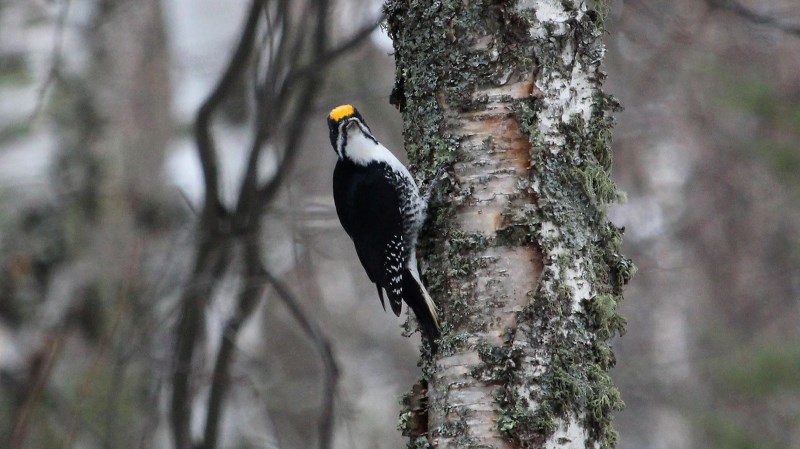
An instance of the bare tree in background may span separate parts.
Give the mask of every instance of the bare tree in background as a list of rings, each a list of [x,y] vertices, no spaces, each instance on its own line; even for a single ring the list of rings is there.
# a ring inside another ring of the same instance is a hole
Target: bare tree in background
[[[299,326],[321,353],[324,376],[324,399],[319,419],[318,444],[320,448],[330,447],[333,427],[333,399],[338,373],[329,342],[314,322],[305,315],[289,289],[265,267],[265,250],[261,244],[261,216],[274,197],[297,157],[307,120],[315,110],[315,100],[321,86],[325,66],[360,42],[376,27],[377,23],[358,31],[341,45],[329,49],[328,13],[329,5],[326,0],[314,0],[301,5],[287,0],[253,0],[236,49],[225,71],[213,91],[200,108],[195,123],[195,137],[203,171],[205,195],[197,226],[194,266],[180,302],[180,316],[176,329],[170,417],[175,446],[180,449],[200,448],[211,449],[216,448],[226,395],[230,385],[229,371],[235,352],[238,333],[255,308],[266,285],[270,286],[296,319]],[[238,82],[242,82],[249,68],[254,77],[255,123],[244,175],[234,205],[229,208],[221,199],[218,159],[212,128],[213,117]],[[241,280],[235,311],[225,323],[211,378],[202,439],[194,442],[190,433],[196,386],[195,374],[197,353],[203,342],[202,334],[204,310],[231,265],[240,271],[236,274]],[[273,176],[263,180],[258,174],[267,148],[277,152],[278,165]]]
[[[400,423],[411,439],[409,447],[487,448],[536,447],[614,447],[617,437],[610,414],[624,405],[608,374],[615,362],[608,340],[623,331],[624,321],[615,310],[634,268],[620,253],[621,231],[608,221],[605,209],[620,196],[610,178],[612,112],[618,104],[600,89],[605,74],[599,69],[605,52],[601,39],[604,16],[578,1],[532,0],[513,3],[478,2],[466,3],[388,1],[389,30],[396,50],[397,78],[393,99],[403,112],[405,144],[416,173],[426,179],[441,163],[454,163],[453,189],[431,216],[431,237],[424,241],[427,263],[423,263],[427,284],[442,310],[444,330],[440,354],[424,365],[429,406],[426,413],[424,390],[415,387]]]
[[[160,173],[171,131],[169,65],[161,3],[154,0],[135,2],[125,0],[83,1],[80,14],[70,14],[70,1],[53,3],[58,15],[46,80],[40,85],[35,107],[5,94],[16,110],[42,109],[36,121],[28,116],[23,128],[32,135],[54,135],[52,165],[37,183],[13,191],[13,203],[3,202],[2,218],[13,217],[15,207],[23,211],[16,228],[4,227],[0,265],[0,318],[12,317],[14,338],[3,339],[3,349],[10,347],[20,354],[21,364],[3,367],[1,384],[6,416],[0,419],[0,446],[11,448],[70,446],[78,441],[110,447],[123,447],[138,439],[142,421],[137,411],[152,408],[152,395],[129,393],[152,390],[144,376],[132,376],[135,369],[151,374],[137,349],[147,345],[145,331],[154,321],[148,290],[153,287],[153,278],[140,274],[166,246],[163,239],[172,217],[164,199],[164,184],[152,173]],[[3,4],[1,14],[37,17],[37,5]],[[47,159],[47,143],[34,140],[32,159]],[[66,47],[84,49],[80,63],[61,53]],[[33,56],[19,54],[19,66],[24,74]],[[27,28],[30,23],[14,26],[17,41]],[[36,47],[35,39],[19,47],[28,50]],[[69,33],[64,32],[68,17],[73,21]],[[46,101],[50,90],[56,101]]]

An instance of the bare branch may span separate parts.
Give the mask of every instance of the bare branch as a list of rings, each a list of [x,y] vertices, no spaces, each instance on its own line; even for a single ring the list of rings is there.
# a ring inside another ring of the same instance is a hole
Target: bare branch
[[[282,88],[277,100],[279,105],[284,105],[288,100],[288,94],[296,89],[295,83],[305,82],[304,95],[298,102],[297,116],[304,119],[291,121],[290,128],[287,133],[289,137],[282,167],[291,168],[298,152],[295,150],[299,147],[303,134],[304,121],[308,113],[317,88],[320,75],[327,65],[353,49],[374,31],[383,20],[383,15],[381,18],[362,29],[341,45],[314,58],[312,62],[290,75]],[[283,169],[277,171],[274,177],[259,187],[258,202],[262,206],[268,203],[277,191],[283,180],[290,170]]]
[[[251,146],[247,168],[240,190],[237,215],[246,222],[250,221],[252,216],[259,214],[274,196],[285,177],[290,173],[298,154],[306,121],[313,107],[313,101],[320,86],[321,75],[325,67],[363,42],[385,20],[382,16],[357,32],[342,44],[328,51],[324,50],[324,41],[317,36],[316,51],[308,64],[297,69],[300,64],[299,40],[289,49],[287,38],[282,37],[277,48],[273,50],[271,41],[269,51],[275,51],[276,55],[270,55],[270,66],[261,83],[257,88],[257,132]],[[256,178],[261,152],[264,142],[273,137],[280,123],[289,123],[289,128],[285,134],[288,138],[280,167],[272,178],[260,186],[256,186]],[[295,111],[284,120],[267,115],[275,111],[286,111],[290,97],[297,91],[302,92],[301,98],[297,100]],[[322,26],[327,15],[321,10],[328,7],[326,2],[321,2],[316,26],[319,33],[324,33]],[[286,27],[288,18],[279,11],[275,26]],[[288,74],[283,73],[287,58],[293,58]],[[282,86],[278,80],[284,78]]]
[[[384,21],[384,16],[380,16],[378,19],[363,28],[357,32],[349,39],[335,48],[327,51],[315,58],[307,65],[300,68],[286,76],[284,84],[276,95],[275,104],[279,107],[284,107],[288,101],[289,95],[296,89],[295,84],[299,82],[307,82],[309,77],[316,77],[331,63],[348,52],[354,49],[368,37]]]
[[[216,150],[210,128],[213,114],[234,85],[236,80],[240,77],[249,60],[254,44],[260,11],[264,4],[264,0],[253,0],[249,10],[242,34],[236,49],[224,73],[214,89],[201,106],[197,114],[195,125],[195,137],[203,172],[205,189],[205,213],[214,214],[221,206],[219,195],[219,174]]]
[[[51,54],[51,63],[45,79],[38,91],[36,102],[34,108],[29,117],[29,122],[35,120],[41,111],[44,105],[45,99],[53,83],[59,75],[59,68],[61,63],[61,59],[63,44],[63,37],[70,6],[70,0],[63,0],[63,4],[57,18],[56,27]]]
[[[256,233],[251,235],[245,245],[245,283],[240,292],[236,311],[226,323],[215,365],[210,392],[204,439],[199,447],[203,449],[213,449],[217,448],[218,426],[222,416],[225,396],[230,385],[230,368],[233,362],[236,348],[236,341],[243,325],[254,311],[263,293],[265,283],[269,283],[297,321],[300,327],[320,353],[324,368],[323,403],[319,426],[319,449],[327,449],[331,447],[333,428],[333,412],[336,387],[338,380],[338,369],[329,340],[323,333],[317,324],[304,313],[297,300],[286,286],[263,267]]]
[[[202,449],[215,449],[217,445],[219,424],[221,420],[224,399],[230,384],[229,374],[236,346],[236,341],[242,326],[252,314],[263,291],[263,283],[259,281],[257,277],[260,260],[257,234],[250,234],[250,242],[244,245],[245,253],[246,280],[240,292],[236,311],[228,320],[224,328],[212,378],[203,442],[198,446]]]
[[[9,447],[13,449],[18,449],[24,447],[25,440],[33,409],[47,386],[54,367],[61,354],[66,338],[66,329],[58,329],[51,336],[47,336],[38,350],[34,353],[29,362],[30,381],[24,391],[24,400],[16,415],[11,436]]]
[[[321,86],[323,67],[354,47],[378,26],[378,22],[362,30],[336,49],[326,53],[328,0],[310,0],[313,12],[294,18],[290,13],[292,3],[286,0],[254,0],[238,46],[217,86],[198,112],[196,124],[196,137],[206,184],[206,199],[200,223],[197,254],[193,274],[181,300],[181,313],[177,331],[171,419],[177,449],[193,449],[189,431],[191,416],[190,371],[206,298],[224,272],[234,243],[241,242],[244,282],[238,298],[237,309],[227,321],[213,371],[203,439],[196,447],[204,449],[216,449],[226,396],[230,386],[230,370],[235,357],[236,341],[243,325],[255,310],[266,282],[273,287],[319,351],[325,368],[324,397],[319,433],[319,448],[330,448],[333,432],[333,410],[338,371],[328,340],[315,323],[308,319],[290,292],[262,266],[262,250],[258,243],[260,214],[271,201],[296,160],[304,130]],[[261,46],[257,55],[264,60],[255,65],[256,96],[257,102],[255,131],[235,210],[226,212],[219,200],[217,156],[210,128],[213,113],[229,92],[231,85],[244,71],[257,45]],[[276,176],[261,185],[257,178],[259,158],[264,144],[280,136],[286,138]],[[268,28],[263,38],[257,39],[258,22],[263,13]],[[299,30],[314,30],[310,33],[289,33],[295,27]],[[266,71],[260,78],[257,71],[263,62]]]
[[[319,1],[317,5],[318,11],[315,24],[309,28],[317,29],[315,36],[309,64],[298,70],[292,69],[300,64],[297,45],[292,46],[292,50],[289,56],[294,59],[282,85],[277,87],[281,67],[271,67],[262,85],[257,88],[258,95],[257,132],[251,148],[247,169],[240,191],[237,215],[246,222],[251,220],[253,215],[258,215],[271,200],[285,177],[289,174],[299,152],[297,151],[304,136],[303,130],[307,119],[313,109],[313,104],[320,87],[324,67],[338,57],[353,48],[379,25],[379,21],[363,29],[342,45],[331,52],[326,51],[325,46],[327,31],[327,1]],[[279,123],[289,123],[285,133],[288,139],[285,145],[281,167],[272,178],[260,186],[256,186],[257,167],[262,146],[266,139],[274,135],[274,126]],[[292,114],[286,114],[287,119],[283,121],[268,115],[271,111],[287,111],[290,97],[297,91],[301,92],[300,97],[293,102],[295,106]]]
[[[301,77],[307,76],[307,72],[324,69],[327,65],[333,62],[345,54],[354,49],[359,45],[373,32],[377,29],[386,18],[382,15],[355,33],[347,40],[336,47],[329,50],[320,57],[315,60],[313,64],[305,67],[295,75]]]
[[[774,28],[788,34],[800,37],[800,24],[794,24],[788,23],[778,18],[762,14],[747,8],[736,0],[707,0],[708,4],[713,8],[720,8],[733,13],[744,19],[756,24],[762,25]]]
[[[314,321],[310,320],[300,306],[299,302],[285,285],[267,270],[262,267],[261,275],[272,287],[289,310],[304,332],[320,353],[323,362],[325,374],[324,383],[324,400],[319,425],[319,449],[327,449],[331,447],[333,432],[333,414],[335,393],[339,375],[338,367],[329,340]]]
[[[191,406],[192,399],[190,391],[191,379],[191,368],[195,350],[201,333],[205,304],[221,278],[227,266],[230,253],[226,239],[221,239],[214,235],[201,234],[193,271],[180,300],[180,314],[176,330],[170,417],[176,449],[192,449],[190,427],[192,411]]]
[[[193,271],[180,302],[181,309],[176,332],[176,344],[172,383],[171,416],[172,431],[176,449],[191,449],[193,445],[191,441],[190,429],[191,417],[191,368],[203,317],[203,307],[225,270],[229,253],[230,229],[220,229],[220,220],[227,218],[219,196],[219,172],[216,150],[211,130],[213,115],[247,66],[254,44],[259,16],[265,0],[253,0],[238,44],[220,80],[198,111],[195,124],[195,138],[203,172],[205,189],[205,201],[198,231],[198,244]]]

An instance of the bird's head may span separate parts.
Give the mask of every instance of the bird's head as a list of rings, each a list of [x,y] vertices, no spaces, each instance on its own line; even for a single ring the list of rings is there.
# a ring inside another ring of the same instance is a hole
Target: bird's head
[[[338,106],[330,111],[327,119],[329,130],[331,143],[338,156],[342,158],[344,154],[344,149],[347,143],[348,135],[358,132],[362,133],[371,140],[374,140],[368,126],[367,126],[362,117],[355,107],[349,104]]]

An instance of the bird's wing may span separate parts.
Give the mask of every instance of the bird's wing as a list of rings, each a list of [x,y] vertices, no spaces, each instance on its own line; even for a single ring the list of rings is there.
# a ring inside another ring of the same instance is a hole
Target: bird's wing
[[[365,167],[345,167],[340,169],[339,163],[334,173],[334,200],[339,218],[345,230],[354,242],[359,259],[372,282],[386,291],[392,311],[399,316],[401,310],[402,288],[402,276],[404,261],[401,204],[397,192],[388,175],[389,168],[384,163],[373,163]]]

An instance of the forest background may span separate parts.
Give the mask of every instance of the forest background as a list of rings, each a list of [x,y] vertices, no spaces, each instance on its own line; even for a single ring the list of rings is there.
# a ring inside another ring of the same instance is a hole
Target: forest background
[[[0,439],[24,448],[95,447],[169,447],[169,394],[172,342],[182,288],[191,271],[195,224],[205,189],[192,131],[196,112],[223,72],[239,36],[249,2],[200,0],[101,0],[0,1]],[[626,229],[625,252],[639,268],[621,307],[628,332],[613,343],[618,365],[612,374],[627,407],[615,416],[621,448],[800,448],[800,8],[795,1],[615,0],[606,17],[606,89],[622,102],[613,139],[615,180],[628,198],[610,209],[612,221]],[[355,103],[382,142],[402,156],[401,118],[388,101],[395,75],[390,40],[377,28],[325,66],[325,81],[315,98],[295,161],[263,216],[264,263],[330,343],[340,374],[335,396],[333,448],[395,448],[405,443],[397,428],[400,398],[417,379],[417,334],[403,339],[400,322],[382,311],[334,212],[329,183],[335,156],[329,143],[324,116],[335,104]],[[312,447],[325,394],[324,367],[317,348],[276,291],[268,289],[239,337],[220,447]],[[245,164],[255,109],[246,82],[237,85],[215,124],[224,203],[234,201]],[[329,5],[331,42],[341,44],[371,27],[382,11],[380,2],[339,0]],[[240,286],[232,275],[215,290],[204,329],[209,360]],[[280,165],[280,153],[267,151],[258,170],[268,179]]]

